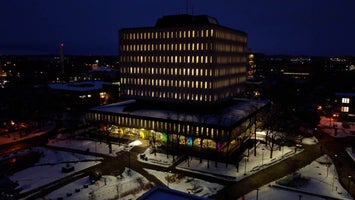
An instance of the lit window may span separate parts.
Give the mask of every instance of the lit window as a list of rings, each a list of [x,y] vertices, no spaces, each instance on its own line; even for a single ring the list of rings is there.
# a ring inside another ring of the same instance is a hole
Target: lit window
[[[341,108],[341,112],[349,112],[349,107],[346,107],[342,106]]]
[[[342,103],[347,104],[351,103],[350,102],[350,99],[348,98],[342,98]]]

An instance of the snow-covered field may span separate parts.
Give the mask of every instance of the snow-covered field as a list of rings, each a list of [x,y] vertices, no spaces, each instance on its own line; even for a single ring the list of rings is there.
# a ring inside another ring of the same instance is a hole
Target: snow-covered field
[[[59,179],[70,175],[74,173],[89,167],[96,165],[100,163],[102,158],[98,157],[80,154],[66,152],[53,150],[45,148],[37,147],[27,151],[34,151],[39,152],[42,154],[38,163],[31,167],[25,169],[13,174],[9,177],[13,182],[17,182],[22,189],[20,193],[34,189]],[[68,172],[62,172],[62,167],[66,167],[68,162],[70,166],[74,167],[74,171]],[[19,152],[20,154],[24,152]]]
[[[177,174],[169,172],[163,172],[149,169],[145,169],[149,173],[157,177],[161,182],[166,184],[168,188],[188,193],[190,193],[198,196],[207,197],[217,193],[216,192],[223,188],[225,186],[215,183],[208,182],[200,179],[190,177],[182,176],[181,174]]]
[[[69,149],[73,149],[92,152],[98,154],[113,156],[116,156],[117,153],[126,149],[123,145],[120,146],[116,144],[111,144],[111,151],[113,152],[110,152],[109,148],[106,142],[102,142],[90,140],[82,139],[68,139],[56,138],[49,141],[47,145],[51,146],[60,147],[64,147]]]
[[[151,183],[144,177],[138,173],[132,170],[126,168],[122,175],[117,177],[113,176],[107,175],[102,176],[98,181],[91,183],[88,177],[83,178],[78,180],[59,189],[43,197],[43,199],[56,199],[61,198],[71,200],[98,199],[102,200],[107,199],[119,199],[121,200],[136,199],[154,186],[153,183]]]
[[[257,190],[255,190],[244,196],[239,199],[254,200],[258,195],[259,199],[265,199],[282,200],[286,197],[293,199],[311,200],[322,199],[352,199],[348,192],[344,189],[338,181],[338,176],[334,167],[332,160],[328,156],[324,155],[311,163],[307,166],[290,175],[279,180],[263,186]]]

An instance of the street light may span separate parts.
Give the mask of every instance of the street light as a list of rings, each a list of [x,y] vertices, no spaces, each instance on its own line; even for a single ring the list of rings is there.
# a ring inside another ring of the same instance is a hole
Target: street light
[[[264,149],[265,150],[263,147],[262,152],[262,161],[261,165],[263,166],[264,153]]]
[[[167,187],[170,188],[169,186],[170,176],[171,171],[166,172],[168,173],[167,178]]]
[[[348,176],[349,180],[349,191],[350,193],[351,183],[351,176],[350,175]]]
[[[244,167],[244,175],[246,175],[246,170],[247,162],[247,158],[249,157],[245,156],[244,157],[245,164],[244,162],[245,166]]]

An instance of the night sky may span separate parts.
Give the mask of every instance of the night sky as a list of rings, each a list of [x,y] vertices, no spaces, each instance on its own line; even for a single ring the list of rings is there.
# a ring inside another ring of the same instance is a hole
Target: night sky
[[[188,4],[186,0],[0,0],[0,55],[15,54],[59,54],[59,45],[62,41],[65,45],[65,55],[118,55],[118,31],[122,28],[149,26],[154,26],[157,18],[167,15],[184,14],[192,14],[196,15],[205,14],[216,18],[221,25],[248,32],[248,47],[254,52],[269,54],[281,54],[327,56],[336,56],[355,55],[355,0],[245,0],[241,1],[235,0],[190,0]]]

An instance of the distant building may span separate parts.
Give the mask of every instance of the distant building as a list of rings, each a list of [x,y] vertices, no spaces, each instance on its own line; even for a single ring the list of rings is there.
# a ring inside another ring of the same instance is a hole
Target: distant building
[[[177,15],[173,16],[165,16],[158,19],[154,27],[134,28],[122,29],[119,34],[120,65],[121,73],[121,96],[130,99],[180,103],[207,104],[229,100],[235,96],[241,89],[246,80],[247,66],[247,34],[243,32],[225,27],[218,24],[216,19],[205,15],[196,16],[186,15]]]
[[[335,112],[338,117],[339,121],[348,121],[355,122],[355,93],[335,93]]]
[[[235,98],[245,85],[247,74],[247,34],[241,31],[235,30],[219,25],[216,19],[208,16],[176,15],[159,18],[154,27],[120,29],[119,37],[121,88],[121,97],[127,100],[118,103],[92,108],[86,114],[87,121],[97,123],[103,134],[118,138],[142,138],[150,140],[152,145],[159,144],[174,155],[183,152],[199,152],[202,157],[207,152],[212,152],[213,154],[230,155],[254,135],[257,125],[258,114],[268,105],[267,101],[241,99]]]
[[[94,106],[105,105],[103,104],[112,103],[111,96],[112,93],[117,93],[119,86],[109,82],[99,81],[80,81],[82,82],[59,83],[55,83],[47,85],[51,88],[57,100],[64,106],[66,110],[82,111]]]

